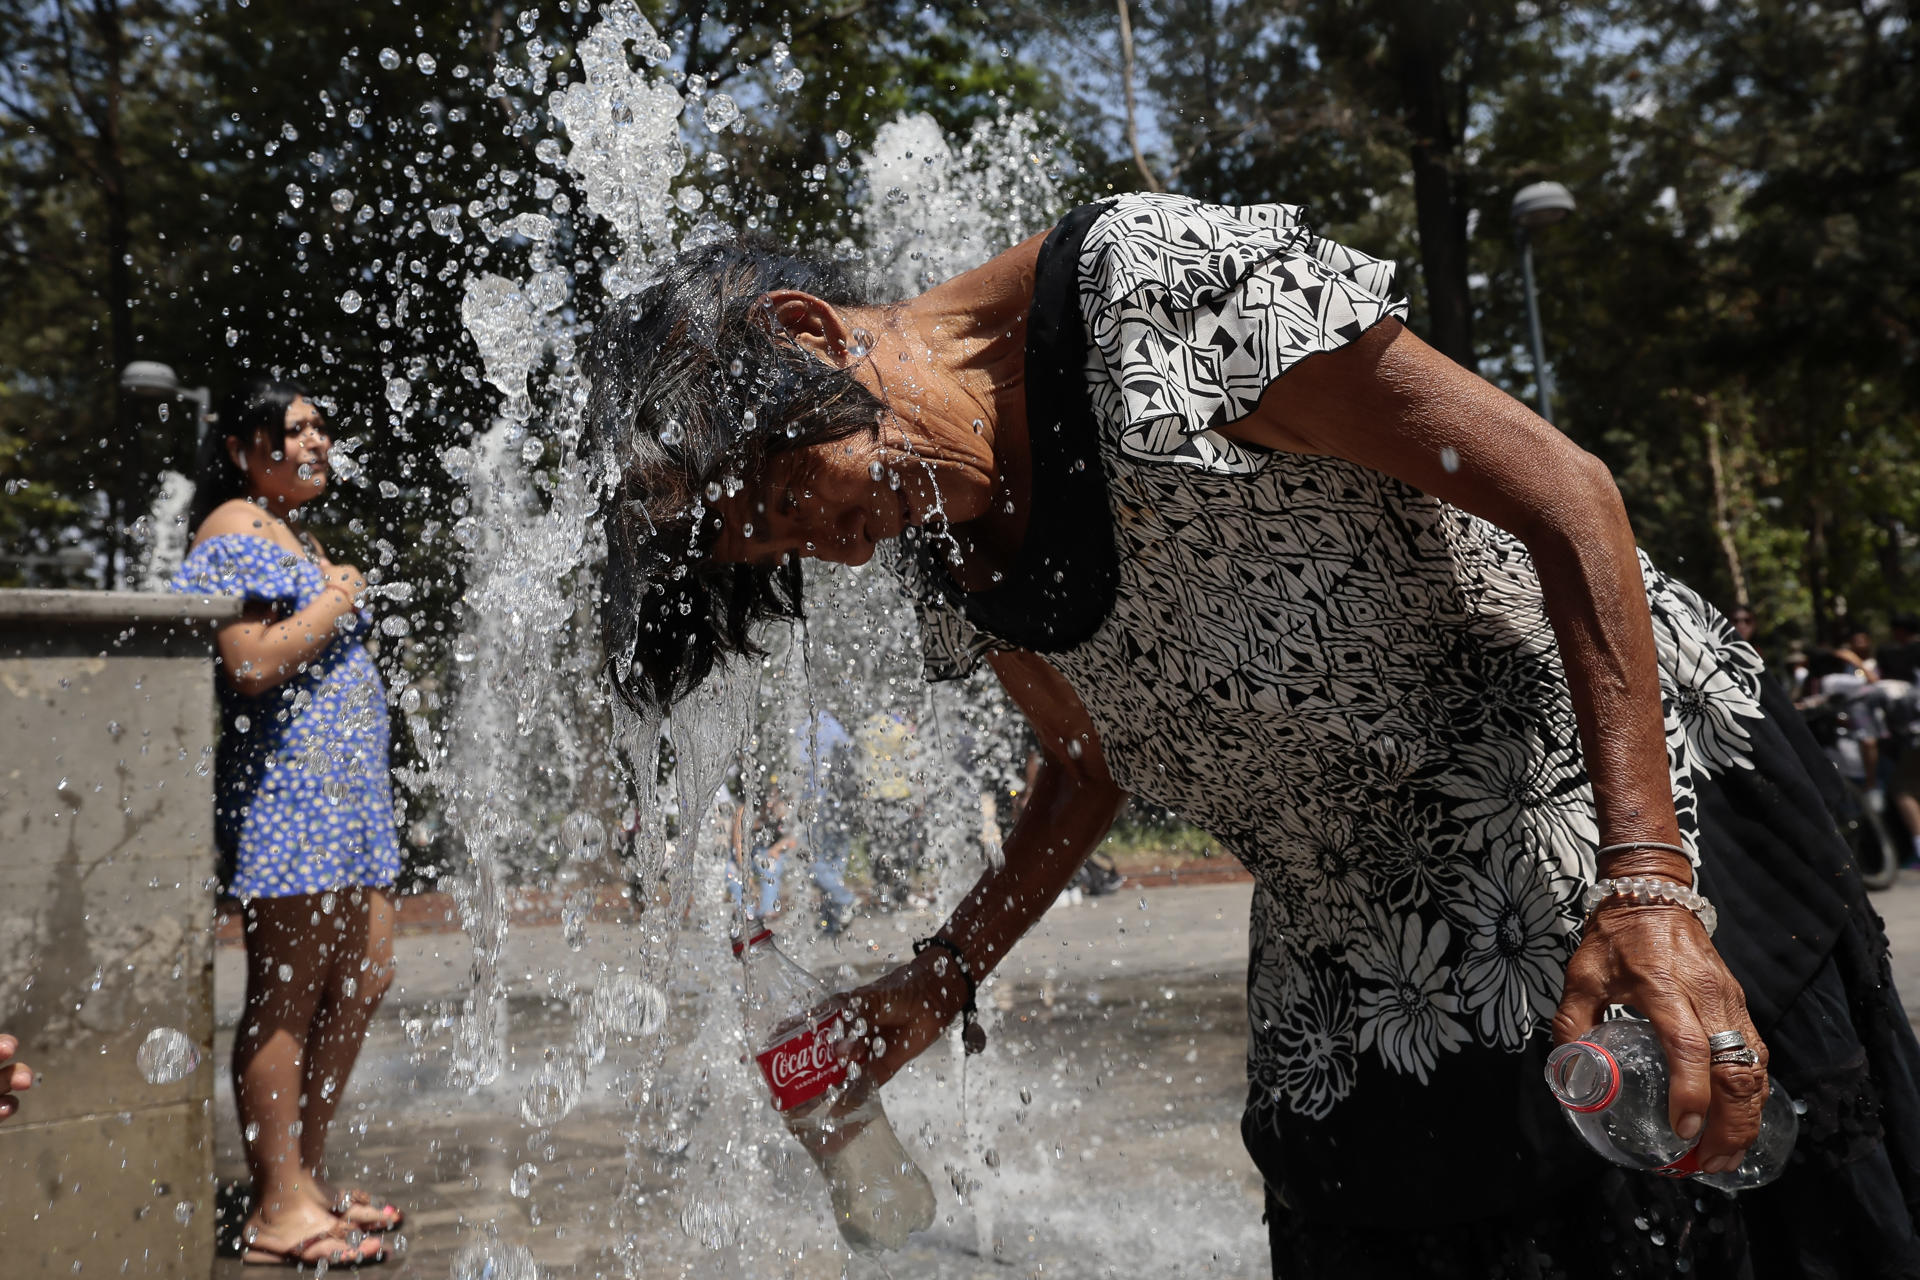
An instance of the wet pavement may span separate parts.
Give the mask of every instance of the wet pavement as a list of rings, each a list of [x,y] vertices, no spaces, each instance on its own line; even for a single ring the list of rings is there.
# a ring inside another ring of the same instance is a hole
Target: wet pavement
[[[854,1258],[838,1245],[815,1170],[760,1110],[745,1064],[724,1084],[698,1084],[685,1061],[666,1064],[683,1131],[668,1132],[665,1106],[635,1106],[643,1048],[615,1043],[589,1073],[581,1101],[555,1126],[539,1131],[519,1114],[524,1082],[548,1046],[567,1044],[574,1028],[566,995],[632,959],[625,925],[593,926],[581,951],[569,949],[558,926],[515,927],[504,966],[514,980],[507,1068],[496,1082],[473,1092],[448,1085],[450,1003],[462,994],[470,956],[464,934],[416,935],[399,939],[400,974],[356,1071],[332,1141],[336,1171],[407,1210],[405,1253],[381,1274],[466,1280],[532,1280],[512,1267],[522,1245],[545,1277],[951,1277],[1266,1276],[1259,1181],[1237,1137],[1243,1097],[1247,884],[1135,890],[1055,908],[982,992],[992,1043],[977,1059],[937,1045],[884,1093],[896,1130],[936,1186],[937,1222],[907,1249],[880,1259]],[[799,947],[801,962],[848,984],[895,964],[936,923],[927,912],[859,922],[844,942]],[[230,1093],[223,1082],[217,1102],[218,1165],[228,1218],[237,1218],[244,1168]],[[240,951],[218,954],[219,1054],[229,1053],[241,987]],[[682,1028],[705,1015],[694,992],[677,991],[672,1016]],[[491,1249],[492,1272],[462,1250]],[[224,1260],[215,1275],[242,1275],[238,1260]],[[515,1170],[530,1163],[530,1186],[515,1186]]]
[[[514,979],[508,1068],[494,1084],[472,1092],[447,1085],[449,1003],[461,994],[469,958],[463,934],[417,935],[400,939],[401,977],[369,1041],[335,1134],[336,1167],[408,1209],[405,1253],[380,1274],[465,1280],[532,1280],[512,1267],[521,1245],[545,1277],[1086,1277],[1267,1277],[1259,1182],[1237,1136],[1244,1089],[1244,977],[1248,885],[1138,889],[1055,909],[1003,966],[983,998],[993,1036],[986,1054],[967,1061],[940,1045],[889,1086],[884,1099],[902,1139],[936,1185],[940,1216],[908,1249],[875,1261],[840,1249],[815,1172],[759,1110],[745,1064],[725,1086],[688,1091],[686,1065],[668,1062],[684,1128],[667,1133],[660,1109],[634,1105],[642,1059],[633,1045],[611,1046],[570,1114],[546,1131],[521,1120],[523,1083],[548,1045],[565,1044],[573,1028],[565,994],[628,962],[626,925],[595,925],[583,950],[568,949],[557,926],[516,926],[505,966]],[[802,961],[848,985],[895,963],[935,922],[923,912],[859,925],[843,943],[799,948]],[[1874,897],[1893,942],[1895,971],[1912,1015],[1920,1015],[1920,876],[1908,871],[1897,888]],[[219,1177],[228,1185],[245,1179],[230,1095],[223,1085],[217,1105]],[[219,953],[220,1054],[228,1052],[239,992],[239,951]],[[673,1001],[679,1034],[705,1013],[684,989]],[[529,1187],[514,1186],[514,1170],[533,1164]],[[491,1272],[463,1249],[490,1248]],[[216,1276],[240,1276],[238,1262],[222,1261]]]

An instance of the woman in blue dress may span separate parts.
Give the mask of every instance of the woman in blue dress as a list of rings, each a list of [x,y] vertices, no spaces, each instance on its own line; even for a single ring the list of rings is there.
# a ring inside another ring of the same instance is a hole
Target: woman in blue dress
[[[222,404],[220,427],[203,445],[192,522],[194,542],[172,585],[178,591],[241,596],[246,610],[217,635],[222,728],[217,761],[216,833],[223,891],[243,904],[248,970],[245,1012],[235,1038],[232,1081],[255,1192],[245,1234],[247,1262],[371,1263],[387,1256],[379,1232],[399,1225],[400,1211],[324,1178],[326,1137],[371,1019],[393,977],[391,887],[401,866],[389,782],[389,733],[384,686],[361,640],[370,628],[365,579],[354,566],[331,562],[311,534],[296,527],[298,509],[327,490],[330,436],[321,412],[301,387],[255,381]]]

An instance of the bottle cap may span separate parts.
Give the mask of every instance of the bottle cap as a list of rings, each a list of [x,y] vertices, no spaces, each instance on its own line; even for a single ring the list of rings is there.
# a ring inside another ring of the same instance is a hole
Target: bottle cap
[[[770,928],[762,927],[743,941],[737,934],[732,941],[732,951],[735,956],[740,956],[746,949],[771,939],[773,935]]]

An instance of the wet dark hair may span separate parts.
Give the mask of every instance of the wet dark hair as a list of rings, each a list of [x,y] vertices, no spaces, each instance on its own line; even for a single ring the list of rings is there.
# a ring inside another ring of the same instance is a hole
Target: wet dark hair
[[[249,443],[257,432],[266,431],[284,439],[287,412],[297,398],[313,399],[312,394],[298,382],[250,379],[242,383],[220,401],[217,424],[206,432],[198,447],[194,493],[188,519],[188,532],[196,531],[210,513],[227,500],[248,496],[247,476],[234,464],[224,444],[229,437]]]
[[[588,359],[590,388],[586,429],[591,455],[603,478],[603,515],[607,546],[601,625],[616,689],[633,706],[664,710],[699,684],[725,655],[758,655],[752,632],[761,621],[802,617],[802,579],[797,556],[777,566],[717,562],[709,553],[722,527],[709,495],[758,482],[767,461],[778,453],[876,431],[884,406],[850,374],[811,356],[782,332],[762,301],[769,291],[796,288],[835,306],[867,306],[868,295],[843,267],[785,251],[766,237],[713,242],[677,256],[658,278],[600,322]]]

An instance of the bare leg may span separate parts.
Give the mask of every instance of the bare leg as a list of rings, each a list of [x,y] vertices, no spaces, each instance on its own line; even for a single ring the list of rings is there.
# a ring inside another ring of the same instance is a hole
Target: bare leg
[[[314,1183],[331,1204],[338,1204],[336,1191],[324,1177],[329,1130],[372,1019],[393,979],[394,909],[385,891],[360,887],[338,894],[331,914],[324,915],[320,932],[335,940],[326,985],[307,1043],[300,1143],[303,1162]],[[358,1226],[375,1227],[390,1225],[386,1215],[373,1211],[347,1214]]]
[[[235,1097],[254,1186],[255,1203],[247,1227],[250,1243],[281,1250],[314,1236],[345,1230],[345,1224],[328,1212],[300,1157],[300,1104],[307,1037],[324,990],[332,941],[311,926],[318,909],[318,897],[254,898],[245,911],[248,972],[245,1013],[235,1036],[233,1067]],[[342,1243],[317,1243],[301,1254],[311,1260],[340,1256]]]

